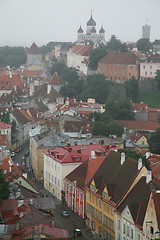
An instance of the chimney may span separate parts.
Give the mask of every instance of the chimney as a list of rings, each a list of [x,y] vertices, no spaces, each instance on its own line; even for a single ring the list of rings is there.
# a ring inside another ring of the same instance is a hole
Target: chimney
[[[147,160],[150,156],[150,152],[146,152],[146,158]]]
[[[12,72],[10,72],[10,79],[12,79]]]
[[[81,154],[81,149],[77,149],[77,152]]]
[[[96,159],[95,152],[95,150],[91,150],[91,159]]]
[[[138,169],[139,171],[142,167],[142,159],[140,159],[142,158],[138,159]]]
[[[122,166],[125,161],[125,153],[123,151],[121,154],[121,164]]]
[[[150,183],[148,182],[152,181],[152,173],[149,169],[147,172],[146,181],[146,183]]]

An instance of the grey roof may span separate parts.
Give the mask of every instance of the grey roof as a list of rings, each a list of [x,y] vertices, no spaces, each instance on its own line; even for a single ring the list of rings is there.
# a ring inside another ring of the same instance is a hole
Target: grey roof
[[[34,198],[33,201],[33,205],[38,208],[44,210],[55,209],[55,204],[53,198],[45,197],[43,198]]]
[[[40,100],[39,101],[36,99],[35,98],[35,103],[37,106],[37,108],[43,112],[45,112],[49,110],[47,106]]]
[[[91,29],[91,33],[96,33],[96,29],[94,27]]]
[[[92,17],[92,15],[91,13],[91,17],[87,23],[87,26],[96,26],[96,23]]]
[[[24,125],[30,122],[23,114],[20,110],[16,109],[17,110],[14,110],[11,112],[13,116],[14,116],[18,123]]]
[[[81,25],[79,29],[78,28],[78,33],[83,33],[83,28],[82,30]]]
[[[100,28],[99,33],[105,33],[105,31],[102,26],[101,29]]]

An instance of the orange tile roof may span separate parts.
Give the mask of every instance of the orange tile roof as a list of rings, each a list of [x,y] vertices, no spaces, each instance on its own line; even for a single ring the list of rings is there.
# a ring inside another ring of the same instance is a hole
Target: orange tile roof
[[[23,89],[23,86],[22,81],[19,74],[12,74],[11,76],[9,75],[4,74],[3,76],[1,73],[0,78],[0,89],[9,90],[13,89],[14,86],[19,87]]]
[[[139,130],[154,131],[159,127],[159,123],[158,122],[146,121],[136,121],[120,120],[116,120],[118,123],[124,127],[128,128],[129,129]]]
[[[21,73],[23,77],[41,77],[42,75],[45,71],[41,70],[25,70]]]
[[[64,83],[62,79],[58,74],[59,73],[55,72],[50,81],[49,84],[54,85],[63,85]]]
[[[11,128],[11,125],[3,122],[0,122],[0,129],[6,129]]]
[[[137,58],[138,58],[135,54],[128,52],[120,52],[122,53],[116,52],[110,52],[102,58],[99,62],[99,63],[114,64],[126,64],[124,65],[132,64],[132,65],[136,64]]]
[[[91,44],[90,46],[89,44],[87,45],[76,45],[71,48],[71,52],[76,53],[74,54],[85,56],[89,56],[90,52],[93,48]]]

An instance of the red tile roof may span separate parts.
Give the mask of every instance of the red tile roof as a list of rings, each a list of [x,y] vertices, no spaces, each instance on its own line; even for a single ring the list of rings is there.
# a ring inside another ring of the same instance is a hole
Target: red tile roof
[[[48,237],[54,237],[51,239],[64,239],[69,237],[68,234],[67,230],[60,228],[46,225],[42,224],[38,224],[37,226],[36,224],[37,230],[39,233],[40,231],[42,235],[46,235],[48,239]],[[11,238],[16,240],[23,239],[27,239],[28,237],[32,238],[34,236],[35,226],[36,225],[29,225],[31,226],[26,226],[22,228],[19,230],[13,230],[12,229],[11,234],[15,235]]]
[[[7,129],[11,128],[11,125],[3,122],[0,122],[0,129]]]
[[[102,58],[99,62],[99,63],[114,64],[122,64],[127,65],[131,64],[133,65],[137,63],[135,62],[139,59],[138,58],[135,54],[128,52],[120,52],[122,53],[116,52],[110,52]]]
[[[51,79],[49,83],[51,85],[63,85],[64,83],[62,79],[58,74],[59,73],[55,72]]]
[[[27,54],[42,54],[41,51],[35,43],[33,41],[33,43],[29,49],[27,50]]]
[[[148,138],[149,140],[150,134],[146,134],[140,133],[138,132],[137,134],[136,132],[132,138],[132,142],[136,143],[138,140],[144,136],[147,140]]]
[[[45,71],[41,70],[23,70],[23,72],[21,73],[23,77],[27,77],[25,78],[29,77],[27,78],[36,77],[41,77],[42,75]]]
[[[89,56],[90,53],[93,48],[92,45],[76,45],[71,48],[71,52],[76,53],[74,54],[85,56]]]
[[[144,121],[136,121],[120,120],[116,120],[118,123],[124,127],[128,128],[129,129],[139,130],[142,131],[140,130],[150,131],[154,131],[159,127],[159,123],[158,122]]]
[[[25,110],[21,110],[21,111],[23,114],[30,122],[35,123],[36,121],[32,118],[33,117],[29,115]]]
[[[6,75],[0,75],[0,89],[5,90],[9,90],[13,89],[14,86],[19,87],[22,89],[23,89],[23,86],[22,81],[19,74],[12,74],[11,76],[9,75],[4,74]]]
[[[11,182],[14,177],[18,177],[22,175],[21,174],[17,166],[11,158],[12,157],[7,157],[9,158],[6,158],[0,162],[0,169],[4,170],[2,171],[6,170],[7,171],[6,174],[6,180],[10,181],[11,179]]]
[[[153,192],[153,196],[155,207],[157,219],[158,225],[160,228],[160,192]]]
[[[132,51],[132,53],[133,53],[141,59],[146,59],[148,58],[139,51]]]
[[[149,110],[149,105],[148,104],[140,103],[132,103],[132,108],[133,106],[134,111],[139,112],[148,112]]]

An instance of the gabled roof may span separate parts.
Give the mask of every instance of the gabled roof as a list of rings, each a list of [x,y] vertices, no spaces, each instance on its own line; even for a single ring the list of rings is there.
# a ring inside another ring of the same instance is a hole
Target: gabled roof
[[[7,129],[11,128],[11,125],[3,122],[0,122],[0,129]]]
[[[34,100],[36,105],[38,109],[44,113],[45,112],[49,110],[47,106],[40,100],[34,99],[36,100]]]
[[[74,54],[84,56],[89,56],[90,52],[93,48],[92,45],[88,45],[90,44],[86,45],[76,45],[74,46],[70,49],[72,53],[76,53]]]
[[[38,115],[36,114],[38,114],[37,110],[33,107],[30,108],[26,111],[30,111],[29,112],[32,118],[36,121],[38,120]]]
[[[135,54],[128,52],[110,52],[102,58],[99,62],[99,63],[114,64],[121,64],[128,65],[132,64],[130,65],[135,65],[137,60],[138,60],[138,58]]]
[[[150,135],[151,134],[146,134],[140,133],[138,132],[137,134],[136,132],[132,138],[132,142],[135,143],[140,139],[143,137],[146,137],[144,138],[149,139]]]
[[[27,54],[42,54],[40,49],[39,49],[35,43],[34,41],[31,46],[27,51]]]
[[[30,122],[31,121],[27,119],[24,115],[19,109],[16,109],[11,112],[13,116],[14,116],[18,123],[24,125]]]
[[[42,77],[42,76],[45,71],[41,70],[23,70],[23,72],[21,73],[23,77],[29,78],[34,77],[38,77],[36,78]]]
[[[35,123],[35,121],[32,117],[32,116],[29,115],[25,110],[21,110],[21,111],[23,114],[30,122]]]
[[[122,212],[127,205],[128,205],[129,208],[133,219],[135,223],[136,224],[142,227],[148,204],[151,192],[151,183],[147,184],[146,181],[146,177],[142,177],[134,187],[125,198],[122,203],[118,206],[118,211]]]
[[[147,59],[147,57],[139,51],[132,51],[132,53],[133,53],[137,56],[142,60]]]
[[[133,180],[136,176],[138,172],[138,165],[137,161],[128,157],[125,157],[125,161],[121,166],[121,154],[117,152],[113,151],[110,151],[95,174],[93,178],[95,182],[97,190],[99,188],[98,192],[101,196],[104,186],[106,185],[110,196],[112,196],[111,200],[115,203],[117,203],[121,198]]]
[[[0,78],[0,89],[9,90],[11,90],[15,87],[13,86],[19,87],[23,89],[23,84],[19,74],[10,74],[12,75],[6,74],[2,75],[1,73]]]
[[[65,98],[63,96],[52,87],[50,93],[48,94],[49,102],[56,102],[56,99],[59,98]]]
[[[55,72],[52,77],[49,83],[51,85],[64,85],[64,83],[62,79],[58,74],[59,73]]]
[[[157,219],[159,229],[160,227],[160,193],[158,192],[153,192],[153,196],[155,207]]]
[[[94,159],[89,159],[84,162],[69,174],[64,178],[68,180],[71,182],[76,181],[76,186],[81,189],[83,190],[88,182],[89,182],[95,173],[97,169],[98,169],[105,157],[105,156],[101,157],[97,157]]]
[[[142,131],[142,130],[149,131],[154,131],[159,127],[159,123],[158,122],[148,121],[137,121],[121,120],[116,120],[118,123],[124,127],[128,128],[129,129],[139,130]]]

